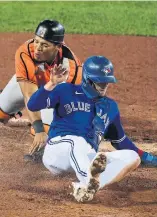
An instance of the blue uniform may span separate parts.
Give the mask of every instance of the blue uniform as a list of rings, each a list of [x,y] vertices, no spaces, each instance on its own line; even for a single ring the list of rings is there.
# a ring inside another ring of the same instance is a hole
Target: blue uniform
[[[58,136],[72,135],[81,136],[89,143],[91,144],[93,148],[97,151],[99,144],[103,136],[107,140],[111,141],[112,145],[117,149],[130,149],[134,150],[138,153],[138,148],[129,140],[125,134],[120,121],[120,117],[119,110],[117,104],[114,100],[107,97],[101,98],[96,101],[89,99],[84,93],[80,85],[75,85],[68,83],[63,83],[58,85],[51,91],[46,90],[42,87],[32,95],[28,103],[28,109],[32,111],[38,111],[45,108],[54,108],[53,121],[51,124],[48,135],[49,135],[49,139]]]

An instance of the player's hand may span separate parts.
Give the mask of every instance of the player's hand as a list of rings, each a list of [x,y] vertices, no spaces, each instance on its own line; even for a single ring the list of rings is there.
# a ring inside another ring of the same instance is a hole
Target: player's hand
[[[47,144],[46,143],[48,136],[45,132],[39,132],[41,133],[36,133],[34,137],[34,140],[32,144],[30,149],[29,154],[32,155],[34,154],[34,152],[38,151],[43,147]]]
[[[53,85],[56,85],[62,82],[66,81],[67,77],[68,77],[68,73],[69,73],[68,69],[63,67],[61,63],[59,66],[55,65],[50,71],[50,80]]]

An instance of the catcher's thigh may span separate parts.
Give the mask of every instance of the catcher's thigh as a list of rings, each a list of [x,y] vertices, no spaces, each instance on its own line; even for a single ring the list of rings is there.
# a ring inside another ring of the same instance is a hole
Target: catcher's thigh
[[[138,154],[134,151],[130,150],[118,150],[116,151],[110,152],[106,152],[107,161],[106,164],[106,168],[104,172],[100,175],[100,186],[101,188],[105,186],[119,181],[124,178],[127,174],[135,169],[139,166],[140,162],[140,158]]]
[[[19,85],[17,81],[16,82],[16,77],[15,74],[3,90],[1,94],[0,95],[0,109],[7,114],[11,114],[9,115],[19,112],[17,111],[21,111],[24,107],[25,106],[23,96]],[[4,117],[0,117],[0,119],[4,119],[2,118]],[[4,115],[0,113],[1,116]]]

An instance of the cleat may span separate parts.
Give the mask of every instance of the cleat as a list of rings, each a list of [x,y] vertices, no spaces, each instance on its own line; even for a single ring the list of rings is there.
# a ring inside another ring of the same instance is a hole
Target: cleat
[[[104,152],[101,152],[97,153],[91,164],[90,168],[89,169],[89,173],[90,177],[89,182],[87,186],[83,185],[80,184],[82,183],[77,183],[73,182],[71,186],[72,187],[72,191],[71,194],[77,201],[82,203],[85,202],[91,201],[96,193],[99,189],[100,188],[100,184],[99,177],[101,173],[105,170],[106,166],[106,157]]]
[[[157,156],[151,154],[146,152],[145,151],[141,158],[141,165],[148,167],[157,167]]]
[[[74,197],[77,202],[82,202],[80,203],[84,202],[84,198],[89,197],[89,195],[87,195],[87,187],[83,185],[80,184],[82,183],[72,182],[71,186],[70,187],[72,191],[70,194],[71,195]]]
[[[99,178],[101,173],[105,170],[106,166],[106,159],[105,152],[98,152],[92,162],[90,168],[90,178],[87,189],[88,192],[93,194],[93,197],[95,193],[99,190],[100,184]]]

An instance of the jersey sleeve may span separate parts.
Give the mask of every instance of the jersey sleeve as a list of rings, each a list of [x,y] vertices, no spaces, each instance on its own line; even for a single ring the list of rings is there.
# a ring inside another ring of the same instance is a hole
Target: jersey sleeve
[[[108,127],[108,129],[104,137],[105,139],[109,140],[114,148],[118,150],[127,149],[136,151],[138,154],[138,149],[134,143],[126,136],[123,128],[121,123],[119,111],[116,116],[112,122]]]
[[[81,84],[82,78],[82,64],[80,60],[69,48],[64,45],[65,46],[62,46],[63,57],[65,57],[62,59],[67,58],[68,58],[69,71],[69,75],[67,81],[68,83],[77,84],[77,85]]]
[[[82,78],[82,67],[81,62],[79,65],[75,65],[77,64],[73,61],[75,60],[69,60],[69,64],[70,68],[69,76],[67,82],[70,83],[77,84],[77,85],[81,84]]]
[[[124,131],[124,130],[121,123],[120,116],[119,112],[118,112],[115,117],[109,125],[107,131],[105,135],[105,139],[106,138],[112,142],[114,143],[115,142],[121,141],[126,137]]]
[[[21,81],[26,81],[37,84],[36,83],[34,79],[35,69],[36,71],[34,63],[29,54],[27,51],[26,47],[23,45],[16,51],[15,58],[15,63],[16,77],[18,82]]]
[[[27,105],[29,110],[34,112],[35,111],[40,111],[41,109],[50,108],[55,108],[56,104],[60,103],[59,102],[59,98],[57,88],[58,90],[57,86],[54,90],[50,91],[47,91],[43,86],[39,88],[30,98]]]

